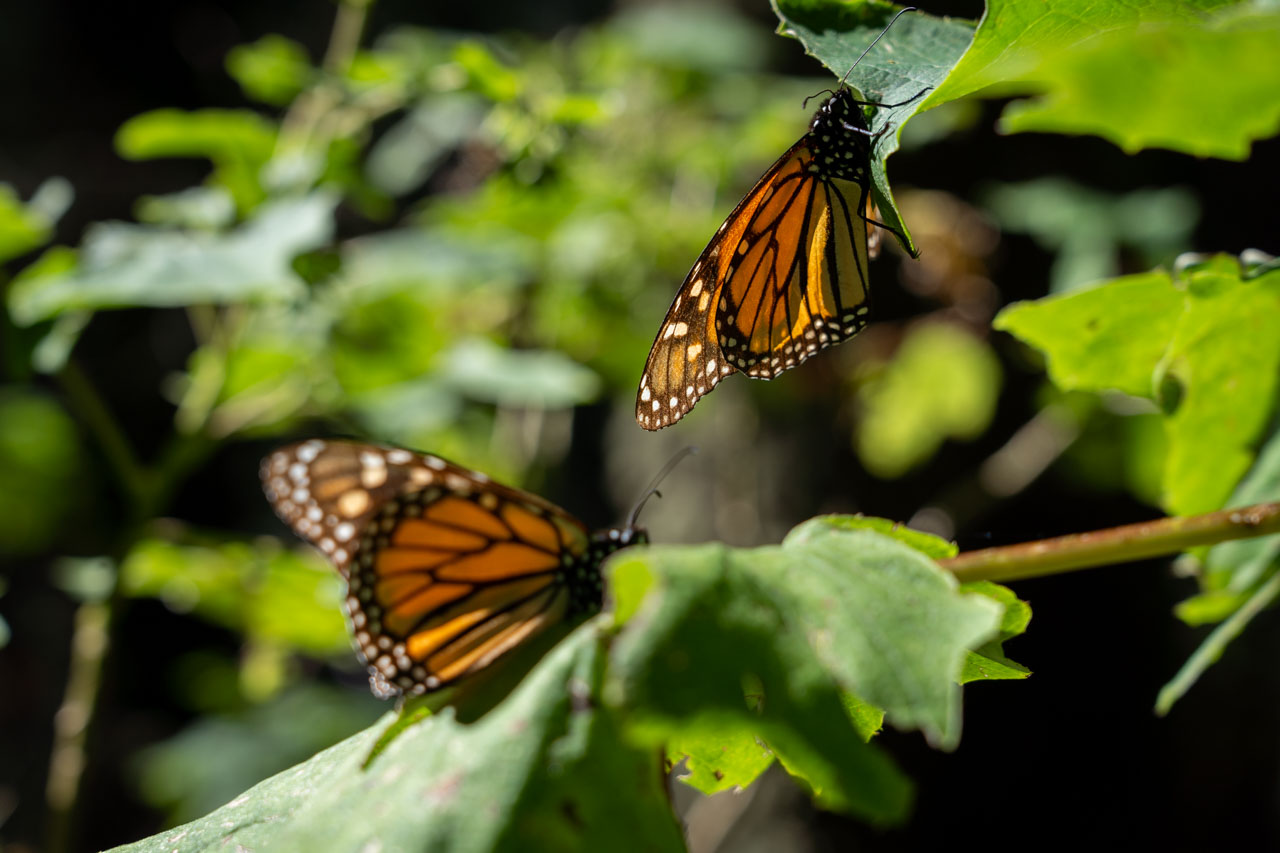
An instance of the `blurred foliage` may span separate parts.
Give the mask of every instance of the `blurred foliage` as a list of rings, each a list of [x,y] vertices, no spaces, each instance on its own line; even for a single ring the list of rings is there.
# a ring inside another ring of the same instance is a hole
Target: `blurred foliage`
[[[860,460],[866,469],[882,478],[895,478],[930,458],[947,438],[972,439],[983,433],[993,417],[1001,379],[1001,366],[985,342],[958,326],[944,323],[924,323],[911,328],[888,364],[865,366],[872,373],[857,391],[863,414],[855,438]]]
[[[990,187],[985,204],[1006,232],[1028,234],[1055,256],[1050,283],[1050,292],[1063,292],[1119,274],[1121,250],[1134,250],[1140,266],[1170,265],[1177,255],[1192,248],[1191,238],[1198,216],[1194,195],[1185,187],[1138,191],[1115,197],[1057,178],[1046,178],[1024,183]]]
[[[15,385],[0,390],[0,553],[64,553],[62,534],[88,502],[122,526],[100,555],[58,559],[49,580],[76,601],[148,598],[219,627],[238,650],[185,653],[168,676],[167,689],[196,720],[136,761],[140,791],[173,820],[189,819],[366,723],[372,701],[305,682],[318,663],[354,663],[341,614],[341,582],[318,556],[157,521],[187,480],[222,444],[321,431],[353,433],[432,450],[530,488],[566,454],[577,406],[629,409],[638,371],[675,283],[752,179],[805,130],[804,100],[834,80],[785,78],[763,71],[777,41],[722,7],[638,6],[549,42],[394,27],[317,65],[300,44],[276,34],[231,50],[225,66],[247,98],[275,109],[154,109],[122,124],[115,145],[124,159],[193,158],[209,164],[203,185],[136,199],[136,223],[95,222],[75,247],[48,244],[74,193],[53,177],[25,201],[0,184],[0,262],[16,262],[6,288],[10,360],[34,367],[62,396]],[[824,806],[888,823],[906,816],[911,784],[870,740],[886,721],[952,749],[960,736],[960,683],[1028,676],[1002,646],[1027,628],[1030,606],[992,583],[959,587],[932,562],[955,554],[953,544],[881,519],[824,517],[799,526],[782,545],[746,550],[714,545],[629,550],[611,564],[613,616],[579,627],[483,718],[466,720],[453,710],[368,730],[266,782],[178,834],[158,836],[135,849],[209,846],[356,847],[681,847],[654,758],[659,745],[702,792],[749,784],[776,760]],[[896,104],[875,111],[874,195],[883,217],[909,240],[883,167],[910,117],[917,147],[969,126],[981,112],[960,95],[1034,92],[1044,99],[1008,108],[1008,127],[1100,133],[1128,150],[1149,146],[1243,158],[1251,140],[1275,131],[1276,86],[1259,54],[1277,14],[1263,6],[1218,13],[1214,2],[1134,6],[1053,0],[1033,16],[1024,4],[993,2],[982,24],[913,13],[900,19],[848,78],[864,97]],[[1279,497],[1275,437],[1239,486],[1276,403],[1280,270],[1214,257],[1173,274],[1157,270],[1006,309],[996,324],[1045,354],[1056,406],[1085,432],[1067,458],[1094,489],[1123,485],[1177,513]],[[854,381],[830,383],[862,416],[852,439],[867,471],[891,479],[927,462],[948,439],[973,440],[990,425],[1003,382],[984,328],[997,299],[984,262],[997,240],[993,226],[960,202],[921,192],[915,199],[937,242],[925,290],[952,309],[946,322],[913,322],[867,359]],[[1056,255],[1055,290],[1113,276],[1122,250],[1154,266],[1187,246],[1198,213],[1177,187],[1111,197],[1057,180],[997,188],[989,205],[1007,229],[1023,229]],[[77,370],[77,343],[100,311],[177,308],[193,346],[156,391],[172,409],[172,436],[136,449]],[[1279,590],[1275,539],[1222,545],[1200,555],[1204,592],[1179,610],[1190,623],[1226,620],[1161,701],[1174,698]],[[783,31],[841,76],[897,11],[886,4],[775,0]],[[805,393],[797,380],[722,396],[744,443],[753,441],[748,393],[786,410]],[[1157,79],[1125,69],[1154,50],[1168,53]],[[80,431],[97,441],[101,465],[91,464]],[[746,500],[708,502],[732,515]]]
[[[315,685],[303,685],[292,689],[268,701],[236,711],[206,715],[175,736],[138,754],[134,770],[143,800],[166,813],[172,824],[190,821],[221,806],[261,780],[330,747],[373,719],[384,706],[370,695]],[[209,669],[204,667],[189,674],[208,678]]]
[[[174,612],[190,613],[243,634],[248,642],[276,644],[318,657],[349,652],[350,644],[342,617],[343,585],[326,561],[316,552],[283,550],[273,539],[258,543],[229,542],[216,545],[182,545],[146,538],[135,545],[121,566],[121,588],[126,596],[159,598]]]
[[[93,486],[93,480],[85,475],[85,461],[75,423],[62,407],[47,395],[27,389],[12,386],[0,388],[0,553],[8,556],[36,553],[59,543],[61,526],[66,523],[71,512],[87,503],[86,489]]]
[[[1163,411],[1167,444],[1161,503],[1170,513],[1183,515],[1220,509],[1253,460],[1253,449],[1275,408],[1280,359],[1280,272],[1247,279],[1245,269],[1234,259],[1221,255],[1174,275],[1163,270],[1120,278],[1091,289],[1008,307],[996,319],[995,326],[1046,352],[1048,375],[1062,390],[1116,390],[1152,400]]]

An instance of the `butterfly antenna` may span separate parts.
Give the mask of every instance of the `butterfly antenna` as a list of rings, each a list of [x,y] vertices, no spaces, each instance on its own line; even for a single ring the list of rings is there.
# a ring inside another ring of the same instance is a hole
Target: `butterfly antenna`
[[[628,518],[626,528],[634,528],[639,515],[649,498],[655,496],[662,497],[657,487],[678,463],[688,456],[697,454],[699,449],[695,446],[686,446],[676,453],[662,468],[649,483]]]
[[[900,17],[908,12],[919,10],[915,7],[905,7],[898,12],[890,21],[881,32],[867,47],[840,80],[840,86],[844,86],[847,79],[850,74],[875,45],[890,29],[893,25]]]

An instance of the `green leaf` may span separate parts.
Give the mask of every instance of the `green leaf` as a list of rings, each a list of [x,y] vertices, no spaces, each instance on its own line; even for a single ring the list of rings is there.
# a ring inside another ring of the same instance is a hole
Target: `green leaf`
[[[998,637],[968,653],[960,679],[961,685],[973,681],[1019,679],[1027,678],[1031,672],[1028,668],[1009,659],[1004,655],[1003,643],[1025,632],[1031,617],[1031,609],[1028,603],[1018,599],[1011,589],[991,582],[984,581],[964,584],[960,588],[965,592],[983,595],[998,602],[1004,609]]]
[[[175,109],[161,109],[139,115],[125,122],[116,135],[116,148],[122,157],[136,160],[175,157],[208,158],[215,166],[214,179],[232,194],[241,212],[248,212],[265,197],[261,173],[276,149],[276,127],[271,121],[251,111],[208,109],[186,112]]]
[[[713,545],[688,548],[653,548],[625,551],[608,563],[616,613],[635,612],[612,646],[608,702],[627,707],[634,736],[656,745],[678,741],[687,733],[722,733],[718,745],[713,737],[698,750],[702,757],[719,747],[739,753],[747,737],[762,742],[808,787],[824,808],[856,813],[879,823],[903,820],[910,803],[910,784],[881,753],[865,744],[859,731],[850,724],[839,689],[797,631],[782,632],[778,602],[730,562],[738,552]],[[626,590],[645,590],[648,581],[631,582],[633,573],[656,580],[640,606],[624,597]],[[751,766],[724,764],[726,777],[749,781]]]
[[[1239,635],[1253,618],[1280,598],[1280,574],[1273,574],[1269,580],[1257,588],[1243,605],[1217,627],[1183,665],[1175,676],[1160,690],[1155,708],[1157,714],[1165,715],[1172,707],[1213,663],[1220,659],[1227,645]]]
[[[1280,534],[1225,542],[1210,549],[1205,560],[1208,581],[1213,589],[1223,587],[1239,595],[1255,587],[1270,573],[1280,568]],[[1275,431],[1260,453],[1252,469],[1235,491],[1227,505],[1233,507],[1243,507],[1265,502],[1280,501],[1280,431]]]
[[[0,184],[0,263],[22,255],[46,243],[52,236],[52,222],[28,205],[24,205],[12,188],[6,184]]]
[[[143,801],[165,811],[170,822],[189,821],[231,800],[251,785],[331,746],[379,715],[379,703],[368,694],[311,685],[292,689],[265,703],[227,713],[204,715],[172,737],[143,751],[135,760],[137,783]],[[207,668],[199,676],[209,678]]]
[[[855,439],[860,459],[869,472],[883,478],[895,478],[929,459],[947,439],[973,440],[985,430],[994,414],[1001,378],[1001,366],[987,344],[961,327],[946,323],[923,323],[912,327],[890,362],[859,388],[862,417]]]
[[[287,551],[270,542],[252,545],[234,542],[217,545],[179,545],[153,539],[140,541],[131,551],[121,567],[121,586],[127,596],[158,598],[176,612],[192,612],[209,621],[243,632],[247,637],[284,646],[321,657],[347,653],[351,645],[342,615],[343,591],[341,581],[324,560],[312,551]]]
[[[226,57],[226,70],[240,85],[247,97],[275,106],[284,106],[290,103],[308,83],[314,73],[306,49],[296,42],[276,34],[268,34],[252,44],[234,46]]]
[[[997,315],[992,327],[1007,332],[1044,353],[1049,377],[1062,390],[1098,391],[1112,389],[1154,399],[1154,371],[1167,349],[1185,305],[1184,295],[1175,288],[1168,273],[1157,271],[1118,278],[1091,289],[1010,305]]]
[[[506,407],[551,409],[564,408],[591,401],[599,393],[600,381],[594,372],[555,351],[506,349],[483,339],[471,338],[460,342],[444,354],[439,370],[440,379],[459,393],[478,400]]]
[[[1165,505],[1175,514],[1186,515],[1220,508],[1253,460],[1253,447],[1275,406],[1277,384],[1280,379],[1280,270],[1249,281],[1242,281],[1238,268],[1227,272],[1209,270],[1189,272],[1187,307],[1156,378],[1174,377],[1184,390],[1181,402],[1167,421],[1169,452],[1165,472]]]
[[[848,737],[851,761],[861,741],[848,727],[839,696],[843,690],[886,710],[888,720],[899,728],[921,728],[930,740],[950,748],[959,737],[959,692],[954,683],[966,651],[996,633],[1000,607],[980,597],[960,595],[952,578],[915,550],[869,530],[837,530],[829,520],[817,519],[795,529],[781,546],[739,550],[712,545],[691,548],[653,547],[620,555],[612,563],[615,608],[632,614],[615,646],[620,695],[632,706],[652,707],[665,726],[706,713],[745,714],[742,679],[755,677],[764,686],[762,721],[778,727],[763,739],[779,753],[823,752],[811,738]],[[891,805],[876,797],[851,807],[869,814]],[[629,593],[649,589],[642,605],[626,599]],[[870,794],[846,788],[850,801]],[[635,572],[648,579],[633,585],[627,577]],[[838,732],[813,727],[836,725]]]
[[[163,307],[205,303],[219,304],[292,299],[304,292],[304,285],[290,266],[294,255],[329,242],[336,198],[324,192],[304,197],[276,201],[262,207],[251,221],[229,233],[219,235],[113,223],[95,225],[84,240],[78,268],[61,275],[44,275],[15,282],[9,293],[9,307],[16,323],[27,325],[71,311],[142,306]]]
[[[1280,360],[1280,270],[1245,280],[1235,260],[1223,256],[1185,273],[1185,282],[1174,283],[1166,272],[1154,272],[1117,279],[1090,290],[1007,307],[993,324],[1046,353],[1050,378],[1063,390],[1101,391],[1115,389],[1157,401],[1164,409],[1168,451],[1164,467],[1162,504],[1173,514],[1193,514],[1221,507],[1253,458],[1252,449],[1274,407]]]
[[[37,552],[60,543],[69,514],[82,502],[82,496],[92,490],[86,480],[82,445],[76,424],[55,400],[28,389],[0,386],[0,554],[16,555]]]
[[[773,763],[775,756],[768,746],[759,740],[752,727],[737,719],[730,721],[719,721],[727,724],[695,723],[677,732],[667,741],[666,748],[670,761],[677,764],[683,759],[685,772],[677,775],[679,780],[704,794],[712,794],[725,790],[746,788]]]
[[[1199,156],[1245,161],[1253,141],[1272,137],[1280,128],[1280,66],[1273,61],[1276,44],[1280,42],[1280,9],[1237,8],[1204,22],[1193,18],[1104,33],[1042,62],[1033,75],[1044,96],[1011,104],[1002,118],[1001,129],[1007,132],[1033,131],[1100,135],[1130,153],[1157,146]]]
[[[1068,54],[1091,42],[1101,33],[1112,30],[1132,32],[1138,25],[1171,20],[1201,21],[1210,10],[1231,4],[1232,0],[1151,0],[1138,4],[1100,3],[1093,0],[1046,0],[1033,4],[1009,0],[988,0],[986,11],[973,38],[972,45],[947,79],[928,97],[928,107],[1013,81],[1034,80],[1047,59]],[[1147,66],[1135,79],[1145,82],[1154,68]],[[1006,92],[1013,88],[1005,85],[996,91]]]
[[[838,530],[870,530],[903,543],[935,560],[947,559],[959,553],[955,543],[926,532],[915,530],[896,520],[859,515],[831,515],[819,516],[804,523],[796,528],[798,532],[792,535],[804,535],[808,532],[818,532],[820,526]]]
[[[146,851],[199,851],[213,847],[294,850],[449,850],[461,853],[497,850],[682,850],[681,833],[667,805],[659,761],[652,752],[627,745],[614,712],[597,701],[602,653],[597,623],[586,623],[555,648],[502,702],[476,721],[462,723],[450,708],[408,727],[364,765],[390,718],[258,786],[202,819],[119,850]]]
[[[475,97],[460,93],[453,96],[433,98],[418,105],[392,126],[376,141],[369,152],[366,167],[369,180],[382,191],[395,195],[409,193],[421,186],[438,166],[453,150],[476,132],[485,115],[484,107]]]
[[[918,254],[894,202],[885,170],[885,159],[898,148],[900,128],[931,99],[924,96],[924,89],[939,86],[965,51],[973,36],[973,23],[961,19],[939,18],[918,12],[907,13],[885,33],[886,26],[897,10],[892,4],[843,2],[839,0],[770,0],[781,22],[780,33],[799,39],[808,53],[818,59],[839,79],[849,72],[848,83],[866,100],[901,106],[875,109],[868,123],[873,132],[891,129],[878,139],[872,158],[872,195],[883,222],[904,235],[903,247],[914,256]],[[883,37],[857,66],[853,67],[864,49],[883,32]]]

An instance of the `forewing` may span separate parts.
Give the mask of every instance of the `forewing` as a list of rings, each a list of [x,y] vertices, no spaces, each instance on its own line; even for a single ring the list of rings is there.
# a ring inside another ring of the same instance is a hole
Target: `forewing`
[[[263,461],[262,479],[273,508],[299,535],[317,545],[348,580],[347,607],[357,647],[370,670],[374,692],[381,696],[433,690],[485,666],[526,639],[564,618],[574,603],[599,594],[598,574],[583,581],[566,570],[589,560],[589,537],[581,523],[558,507],[531,493],[494,483],[485,476],[432,455],[367,444],[317,439],[281,448]]]
[[[738,247],[739,261],[729,266],[717,315],[718,338],[725,360],[754,378],[770,379],[799,364],[823,348],[842,342],[864,327],[869,310],[867,224],[864,213],[869,207],[867,188],[855,182],[828,178],[807,169],[790,182],[779,182],[775,193],[761,206]]]
[[[735,371],[723,356],[715,324],[726,275],[744,242],[749,240],[750,225],[763,204],[774,197],[779,183],[791,184],[812,158],[803,137],[770,167],[724,222],[695,264],[679,290],[658,332],[646,363],[638,391],[636,407],[636,421],[646,429],[657,430],[676,422],[691,410],[701,396],[708,392],[725,376]]]

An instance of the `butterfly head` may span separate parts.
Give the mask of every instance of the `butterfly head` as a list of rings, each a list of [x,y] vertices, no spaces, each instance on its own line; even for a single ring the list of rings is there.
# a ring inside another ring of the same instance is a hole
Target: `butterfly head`
[[[867,123],[863,108],[855,92],[843,84],[824,101],[814,115],[810,127],[811,133],[821,133],[847,135],[849,125],[866,130]]]
[[[647,530],[630,523],[625,526],[605,529],[597,532],[592,537],[593,547],[600,551],[602,557],[615,551],[629,546],[649,544],[650,540]]]

